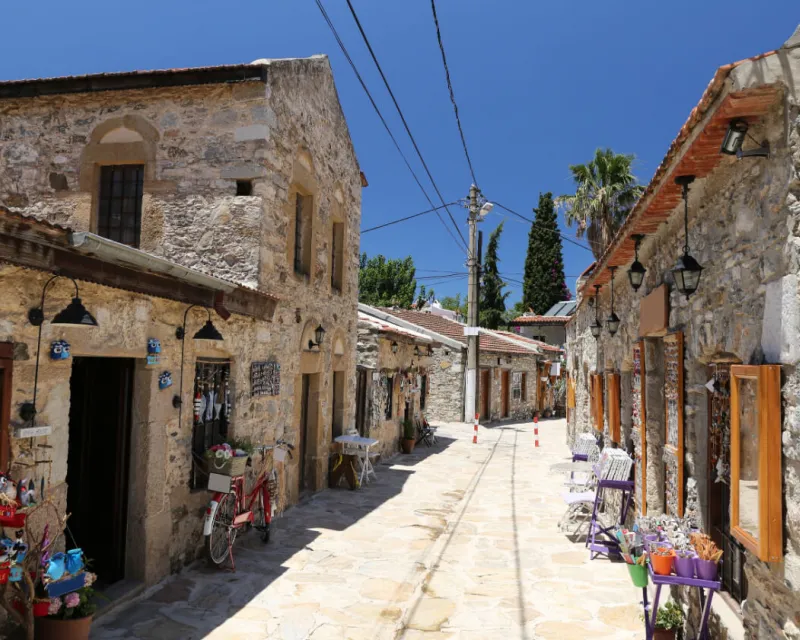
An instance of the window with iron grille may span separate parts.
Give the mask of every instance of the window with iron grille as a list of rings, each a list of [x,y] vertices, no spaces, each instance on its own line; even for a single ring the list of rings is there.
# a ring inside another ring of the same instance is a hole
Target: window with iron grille
[[[192,488],[205,489],[207,482],[207,471],[204,453],[212,446],[226,441],[232,410],[231,401],[232,395],[230,387],[230,361],[202,360],[196,362],[193,401],[193,430],[192,447],[193,461]]]
[[[393,403],[394,381],[394,376],[388,376],[385,378],[387,386],[387,396],[385,414],[385,419],[391,419],[393,415]]]
[[[137,248],[140,240],[144,165],[116,165],[101,167],[98,209],[97,229],[98,235]]]

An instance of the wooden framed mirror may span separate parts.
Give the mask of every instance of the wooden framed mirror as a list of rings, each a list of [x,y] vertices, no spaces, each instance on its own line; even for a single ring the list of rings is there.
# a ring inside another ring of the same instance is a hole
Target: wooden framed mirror
[[[733,365],[730,370],[731,434],[731,532],[745,547],[763,561],[773,562],[782,560],[782,496],[780,367],[776,365],[749,366],[745,365]]]

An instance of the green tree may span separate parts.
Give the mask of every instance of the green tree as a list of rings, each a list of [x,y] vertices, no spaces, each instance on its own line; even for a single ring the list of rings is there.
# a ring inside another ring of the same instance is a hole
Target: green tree
[[[410,308],[415,299],[416,285],[414,261],[410,255],[404,259],[387,259],[381,254],[368,259],[366,253],[362,253],[360,257],[359,274],[359,302],[375,306],[395,306],[403,308]]]
[[[417,309],[421,309],[428,303],[432,303],[435,299],[435,293],[433,289],[429,290],[426,290],[426,286],[424,284],[420,286],[420,289],[418,295],[417,293],[416,306]]]
[[[497,329],[504,323],[505,301],[511,292],[502,292],[506,284],[500,277],[498,266],[499,261],[498,254],[499,239],[502,232],[504,223],[502,222],[490,235],[483,266],[480,307],[480,326],[491,329]]]
[[[568,225],[577,224],[577,236],[581,238],[585,232],[596,259],[600,257],[644,190],[631,171],[634,155],[618,154],[608,149],[596,149],[594,158],[587,164],[569,165],[577,191],[571,195],[562,195],[556,200],[556,204],[563,207]]]
[[[565,282],[562,241],[558,231],[557,216],[552,196],[550,192],[539,195],[538,207],[534,209],[535,218],[530,230],[524,272],[522,305],[526,310],[531,309],[537,314],[543,314],[555,304],[572,297]]]
[[[458,293],[454,296],[446,296],[440,300],[442,308],[459,313],[462,317],[466,318],[467,314],[467,297],[462,298],[462,294]]]

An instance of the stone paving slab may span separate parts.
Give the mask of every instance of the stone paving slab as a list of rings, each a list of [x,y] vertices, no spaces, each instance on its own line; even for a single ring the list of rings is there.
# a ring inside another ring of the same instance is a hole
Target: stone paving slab
[[[600,559],[591,561],[582,543],[573,543],[556,529],[563,510],[563,476],[549,469],[569,455],[564,443],[564,420],[540,422],[540,448],[533,448],[532,424],[511,424],[481,429],[479,445],[472,445],[472,425],[441,425],[439,446],[418,448],[412,456],[399,456],[377,468],[378,480],[358,491],[328,490],[287,511],[275,528],[271,544],[264,546],[253,536],[242,536],[235,549],[237,573],[199,567],[188,569],[145,598],[96,621],[91,639],[172,639],[383,640],[557,639],[584,638],[627,640],[644,637],[637,603],[640,592],[630,584],[625,566]]]

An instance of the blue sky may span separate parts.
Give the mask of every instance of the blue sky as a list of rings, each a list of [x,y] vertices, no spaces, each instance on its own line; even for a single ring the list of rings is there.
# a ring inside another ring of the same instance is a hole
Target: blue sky
[[[773,0],[759,5],[745,0],[676,1],[668,3],[606,1],[540,2],[532,0],[438,0],[437,7],[455,92],[479,184],[486,197],[531,217],[539,192],[568,193],[572,187],[567,165],[588,161],[598,146],[636,154],[635,174],[646,183],[718,66],[781,46],[800,20],[797,0]],[[371,185],[363,192],[362,229],[430,208],[394,148],[312,0],[252,1],[144,0],[126,6],[83,0],[69,6],[47,0],[35,3],[7,2],[3,9],[5,26],[0,78],[10,79],[138,69],[181,67],[247,62],[264,57],[294,57],[325,53],[331,57],[338,90],[360,163]],[[429,0],[352,0],[437,184],[447,202],[466,197],[471,181],[459,140],[436,41]],[[439,296],[467,290],[465,278],[441,282],[436,273],[464,271],[464,255],[433,214],[364,235],[361,250],[390,257],[413,255],[420,277],[427,277]],[[322,0],[353,58],[421,180],[427,181],[343,0]],[[509,215],[500,246],[501,272],[521,281],[529,225]],[[565,242],[566,275],[576,276],[591,262],[591,253]],[[485,238],[504,216],[491,214],[482,225]],[[467,236],[465,210],[453,206],[451,210]],[[511,303],[520,299],[520,285],[511,283]]]

